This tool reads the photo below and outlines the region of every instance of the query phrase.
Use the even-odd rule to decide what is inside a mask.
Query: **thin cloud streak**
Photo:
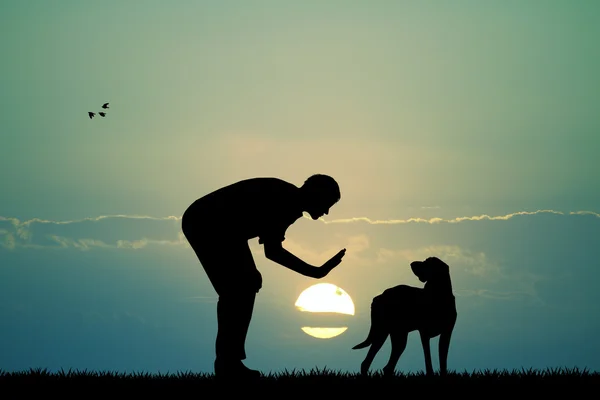
[[[72,220],[55,221],[38,218],[22,221],[16,218],[0,216],[0,247],[11,250],[17,247],[26,248],[45,248],[49,247],[76,248],[83,250],[94,248],[107,248],[138,249],[145,248],[149,245],[187,246],[187,242],[177,224],[182,218],[177,216],[155,217],[144,215],[106,215]],[[600,218],[600,213],[585,210],[566,212],[551,210],[539,210],[535,211],[520,211],[504,215],[492,216],[486,214],[445,219],[437,217],[429,218],[422,218],[418,217],[405,219],[373,220],[367,217],[327,220],[322,218],[318,220],[325,224],[364,223],[372,225],[393,225],[414,223],[427,224],[455,224],[470,221],[506,221],[519,216],[531,216],[541,214],[550,214],[564,216],[583,216]],[[51,226],[58,228],[81,223],[90,223],[94,226],[101,221],[105,223],[111,220],[129,221],[142,220],[168,224],[160,227],[148,227],[128,224],[128,238],[124,232],[124,227],[117,229],[110,228],[108,232],[116,232],[120,237],[107,237],[106,228],[102,231],[87,231],[84,227],[83,232],[78,230],[65,232],[61,229],[57,231]],[[304,218],[311,219],[305,214]]]
[[[140,215],[128,215],[118,214],[116,215],[111,215],[92,217],[88,217],[80,219],[72,220],[54,221],[56,220],[47,220],[39,218],[35,218],[22,222],[16,218],[6,217],[0,216],[0,221],[8,221],[17,226],[28,226],[34,223],[64,225],[91,221],[92,223],[106,219],[141,219],[159,221],[169,221],[167,220],[177,221],[181,220],[181,217],[174,216],[160,217],[156,217]]]
[[[568,214],[573,215],[592,215],[596,217],[600,218],[600,213],[598,213],[590,211],[574,211],[576,212],[571,212]]]
[[[425,218],[415,217],[403,219],[373,220],[367,217],[354,217],[342,219],[337,219],[328,221],[323,218],[318,219],[325,224],[363,222],[370,224],[395,224],[418,223],[427,223],[431,224],[440,223],[457,223],[466,221],[497,220],[507,220],[517,216],[543,214],[541,213],[561,215],[591,215],[600,218],[600,213],[586,210],[565,212],[553,210],[538,210],[534,211],[521,211],[499,216],[492,216],[485,214],[474,216],[457,217],[452,219],[446,219],[435,217],[427,219]],[[35,218],[22,222],[16,218],[0,216],[0,221],[10,221],[15,227],[29,226],[35,223],[63,225],[92,221],[90,222],[95,222],[107,219],[141,219],[159,221],[180,221],[183,217],[172,216],[160,217],[156,217],[140,215],[104,215],[106,216],[89,217],[73,220],[66,220],[60,221]],[[436,206],[427,208],[440,208]],[[304,218],[312,219],[305,215]]]
[[[344,219],[337,219],[329,221],[322,218],[318,219],[326,224],[345,223],[351,223],[362,222],[374,225],[392,225],[397,224],[420,223],[432,224],[447,223],[458,223],[468,221],[481,221],[485,220],[490,221],[505,221],[518,216],[542,214],[568,215],[564,212],[552,210],[538,210],[536,211],[522,211],[499,216],[492,216],[485,214],[474,216],[457,217],[450,219],[446,219],[435,217],[427,219],[423,218],[394,219],[386,220],[372,220],[367,217],[356,217]],[[590,211],[576,211],[567,213],[570,215],[592,215],[600,218],[600,214]]]

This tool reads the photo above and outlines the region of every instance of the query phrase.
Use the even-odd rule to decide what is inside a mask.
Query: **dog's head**
[[[423,283],[440,279],[449,279],[449,266],[443,261],[436,257],[429,257],[423,261],[413,261],[410,265],[413,272],[419,279]]]

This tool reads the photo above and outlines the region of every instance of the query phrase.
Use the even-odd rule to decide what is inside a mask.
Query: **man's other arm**
[[[313,266],[305,262],[284,248],[283,247],[281,242],[275,241],[270,241],[263,244],[265,257],[281,265],[302,275],[313,278],[320,278],[324,276],[325,270],[319,267]]]
[[[346,250],[344,248],[319,268],[309,264],[300,259],[282,247],[281,241],[273,241],[268,241],[264,243],[264,253],[267,258],[289,269],[308,277],[320,279],[328,275],[331,270],[340,264]]]

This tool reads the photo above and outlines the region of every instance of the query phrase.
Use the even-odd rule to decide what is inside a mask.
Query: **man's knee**
[[[222,240],[213,240],[197,233],[190,234],[188,231],[188,240],[213,286],[220,296],[225,295],[234,297],[239,294],[243,297],[246,297],[246,293],[256,294],[262,286],[262,277],[255,264],[251,253],[247,243],[239,244],[235,243],[224,246]]]
[[[240,301],[251,300],[253,301],[256,296],[258,289],[255,283],[247,281],[243,279],[236,279],[231,281],[225,282],[220,282],[219,287],[219,293],[220,298],[224,298],[228,300],[232,299]]]
[[[226,290],[219,294],[219,298],[217,304],[217,313],[220,319],[228,320],[228,318],[232,318],[243,321],[248,320],[252,314],[254,306],[256,293],[246,290],[234,292],[235,291]]]
[[[258,271],[251,272],[236,268],[235,266],[229,267],[225,265],[216,265],[208,264],[203,267],[217,294],[222,298],[231,299],[238,299],[243,300],[255,297],[262,285],[262,279]]]

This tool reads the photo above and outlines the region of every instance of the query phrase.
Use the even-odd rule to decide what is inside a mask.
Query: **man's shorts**
[[[247,240],[232,237],[211,227],[211,224],[205,224],[187,221],[184,214],[182,225],[183,232],[197,256],[218,295],[229,294],[242,294],[248,292],[257,293],[262,285],[262,278],[257,269]],[[189,225],[194,226],[191,230]]]

